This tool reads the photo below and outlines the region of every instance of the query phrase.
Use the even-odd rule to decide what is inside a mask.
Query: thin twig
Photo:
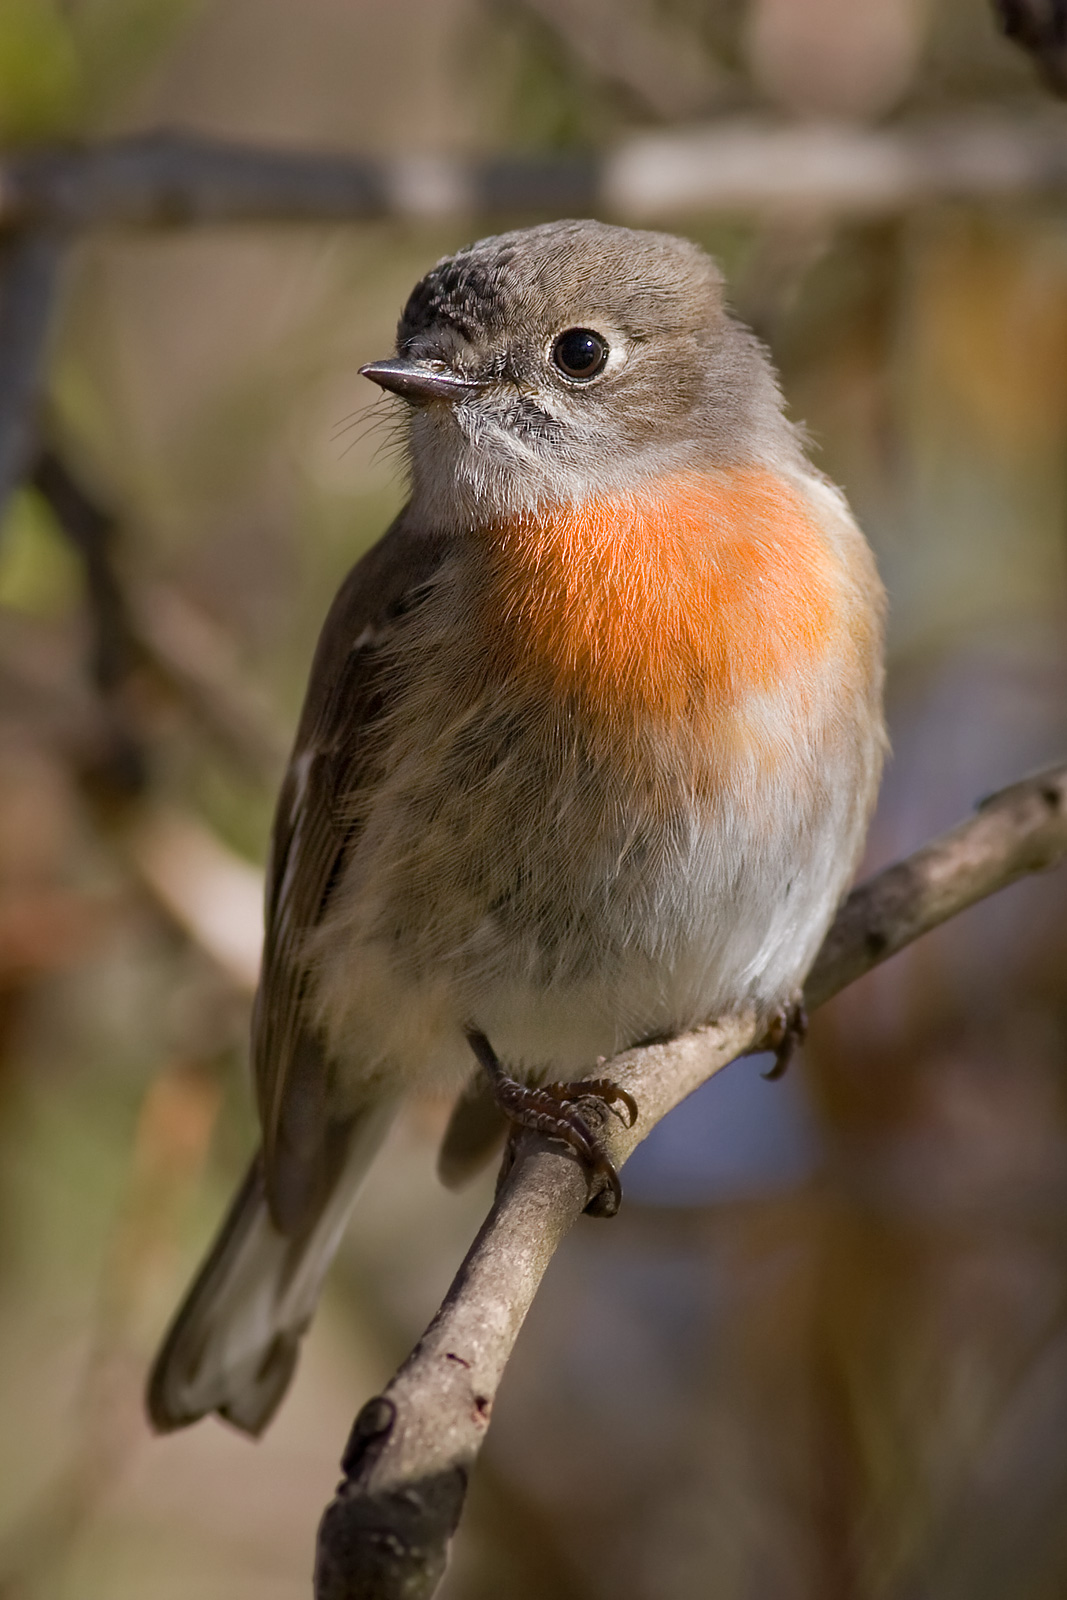
[[[441,1580],[470,1472],[487,1429],[496,1389],[529,1306],[557,1246],[590,1200],[585,1178],[577,1163],[541,1139],[528,1135],[436,1318],[383,1394],[367,1402],[356,1420],[343,1461],[344,1480],[320,1524],[315,1593],[319,1600],[426,1600]],[[1067,763],[1012,786],[982,803],[976,815],[854,891],[837,917],[809,979],[804,999],[812,1009],[931,928],[1027,873],[1049,868],[1067,858]],[[667,1112],[735,1057],[759,1046],[760,1023],[747,1013],[667,1042],[626,1052],[597,1073],[606,1073],[636,1097],[642,1113],[637,1128],[604,1127],[612,1158],[619,1166]]]

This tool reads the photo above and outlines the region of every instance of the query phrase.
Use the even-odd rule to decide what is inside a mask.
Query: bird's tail
[[[268,1424],[286,1391],[298,1358],[300,1340],[312,1317],[327,1270],[338,1247],[360,1183],[393,1115],[391,1105],[363,1114],[354,1126],[339,1173],[313,1223],[291,1238],[278,1230],[268,1210],[261,1155],[257,1155],[232,1203],[213,1246],[177,1314],[151,1371],[147,1393],[147,1412],[156,1430],[170,1432],[214,1411],[248,1434],[258,1435]]]

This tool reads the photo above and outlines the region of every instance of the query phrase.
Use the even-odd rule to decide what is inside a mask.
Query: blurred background
[[[212,1422],[162,1442],[149,1436],[139,1401],[147,1362],[254,1141],[244,1053],[270,807],[320,621],[338,580],[402,502],[391,407],[372,399],[356,367],[389,351],[398,308],[425,267],[473,236],[569,209],[406,215],[354,223],[84,232],[67,254],[49,346],[42,429],[49,451],[7,507],[0,545],[0,1598],[15,1600],[294,1600],[309,1593],[315,1532],[355,1410],[390,1374],[435,1308],[490,1199],[491,1177],[456,1197],[438,1189],[432,1165],[447,1106],[414,1104],[375,1167],[283,1412],[257,1446]],[[506,1377],[446,1582],[446,1600],[984,1600],[1050,1600],[1067,1592],[1067,882],[1050,874],[978,907],[856,986],[816,1018],[803,1060],[780,1084],[736,1063],[664,1123],[626,1170],[627,1204],[611,1226],[583,1220],[555,1259]],[[959,819],[977,798],[1067,750],[1067,209],[1008,171],[967,199],[903,193],[882,207],[835,207],[813,196],[656,216],[719,255],[736,305],[769,343],[821,467],[844,486],[877,551],[891,595],[890,717],[894,751],[869,849],[872,870]],[[976,0],[0,0],[0,137],[10,150],[169,128],[296,149],[386,156],[586,155],[680,127],[830,129],[845,148],[872,130],[959,129],[981,180],[983,118],[1067,138],[1066,115]]]

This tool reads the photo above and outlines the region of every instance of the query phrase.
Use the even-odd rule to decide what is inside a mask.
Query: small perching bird
[[[363,1174],[405,1093],[420,1086],[460,1090],[480,1071],[505,1117],[561,1136],[617,1200],[618,1182],[580,1098],[591,1091],[629,1116],[639,1109],[607,1081],[574,1083],[620,1049],[756,1004],[786,1048],[799,1027],[799,989],[858,861],[882,763],[882,585],[842,495],[807,462],[763,348],[724,308],[719,271],[695,244],[665,235],[570,220],[485,239],[435,266],[413,291],[399,324],[396,355],[362,371],[409,404],[411,497],[393,526],[347,577],[324,625],[275,822],[252,1050],[263,1144],[153,1369],[148,1408],[157,1428],[176,1428],[212,1410],[253,1434],[265,1427],[281,1398]],[[456,1180],[491,1148],[496,1124],[477,1094],[466,1096],[448,1137],[443,1167]]]

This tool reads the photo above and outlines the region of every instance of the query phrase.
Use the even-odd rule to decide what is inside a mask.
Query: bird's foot
[[[785,1074],[796,1048],[805,1040],[808,1029],[808,1017],[800,992],[790,1001],[777,1009],[760,1044],[760,1049],[774,1051],[775,1063],[763,1076],[768,1080],[777,1080]]]
[[[508,1076],[486,1036],[477,1030],[468,1030],[467,1038],[476,1057],[489,1078],[497,1104],[515,1131],[525,1127],[565,1143],[578,1157],[590,1179],[601,1178],[604,1184],[592,1198],[586,1210],[596,1216],[613,1216],[621,1203],[622,1191],[618,1173],[607,1152],[602,1131],[587,1111],[583,1114],[582,1101],[592,1101],[611,1111],[628,1127],[634,1127],[639,1112],[634,1097],[610,1080],[603,1078],[530,1086]]]

